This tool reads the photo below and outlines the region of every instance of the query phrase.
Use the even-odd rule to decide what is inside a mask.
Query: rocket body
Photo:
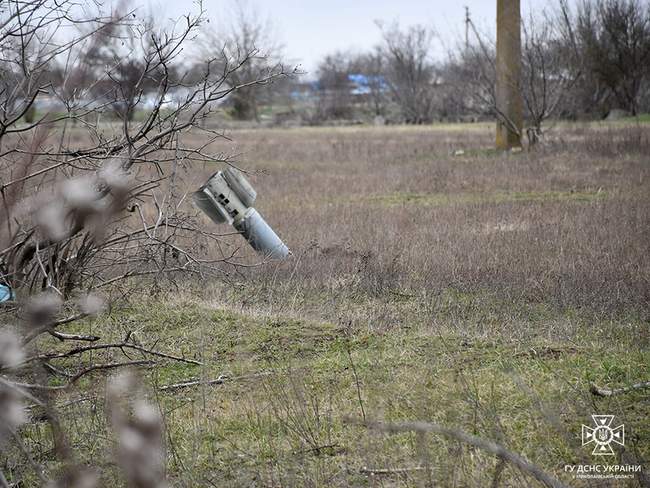
[[[226,223],[232,225],[248,242],[257,252],[265,258],[274,259],[283,259],[291,253],[288,248],[268,224],[257,210],[253,207],[257,194],[242,173],[232,167],[213,175],[193,196],[196,205],[216,223]]]

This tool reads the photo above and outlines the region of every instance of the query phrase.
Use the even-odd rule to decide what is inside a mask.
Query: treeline
[[[435,56],[443,42],[430,27],[378,23],[381,40],[371,51],[357,53],[336,52],[324,57],[315,73],[277,78],[266,86],[249,83],[281,67],[282,52],[268,23],[247,10],[238,9],[226,25],[204,24],[192,50],[175,53],[176,64],[147,69],[157,60],[139,54],[156,51],[156,36],[141,35],[122,20],[105,23],[86,40],[75,69],[69,70],[63,57],[52,58],[39,81],[39,98],[25,117],[32,121],[36,107],[51,111],[55,103],[60,111],[73,112],[93,106],[93,114],[107,113],[131,121],[139,110],[149,110],[156,102],[162,79],[175,85],[159,108],[178,106],[187,101],[187,87],[201,80],[223,79],[223,90],[229,91],[217,107],[208,108],[236,119],[310,124],[364,122],[424,124],[429,122],[492,119],[498,114],[495,102],[495,40],[468,23],[468,38],[447,49],[443,60]],[[646,0],[580,0],[570,5],[567,0],[556,0],[555,4],[522,20],[522,75],[519,84],[523,97],[528,135],[535,138],[548,118],[592,119],[650,112],[650,2]],[[3,90],[8,91],[24,74],[10,72],[10,63],[1,63]],[[137,21],[146,27],[141,32],[155,31],[157,22],[151,18]],[[128,3],[121,2],[121,16],[128,19]],[[225,61],[205,63],[218,52]],[[44,85],[51,97],[43,97]]]
[[[550,8],[522,20],[522,70],[520,84],[528,127],[539,131],[544,120],[551,118],[599,118],[617,114],[633,115],[650,111],[650,2],[638,0],[582,0],[575,7],[562,0]],[[470,21],[468,40],[448,51],[444,61],[436,61],[431,54],[435,43],[440,41],[431,29],[424,26],[400,27],[397,23],[387,27],[379,25],[382,35],[381,43],[369,53],[336,53],[326,57],[320,64],[315,85],[317,101],[313,116],[317,120],[378,116],[395,121],[418,124],[441,120],[464,120],[472,118],[491,118],[495,116],[495,40],[479,32]]]
[[[27,49],[13,41],[1,46],[0,69],[0,105],[5,113],[17,113],[30,125],[46,114],[56,118],[66,115],[75,120],[92,118],[94,123],[108,118],[130,122],[155,110],[165,114],[196,105],[198,99],[196,87],[218,85],[218,95],[204,105],[203,119],[213,116],[215,112],[222,109],[235,118],[244,120],[259,119],[258,109],[280,98],[281,89],[291,79],[292,71],[285,72],[279,60],[280,53],[268,23],[237,4],[225,21],[212,24],[199,3],[196,24],[192,26],[192,37],[182,38],[182,43],[172,51],[168,44],[181,32],[185,32],[190,16],[185,16],[173,22],[160,18],[153,12],[144,13],[130,0],[121,0],[108,16],[101,13],[75,26],[79,35],[70,41],[52,31],[46,41],[37,37]],[[38,7],[43,10],[59,8],[56,1],[50,8],[49,0],[39,0]],[[29,17],[24,23],[37,33],[40,26],[31,24]],[[32,17],[40,16],[40,11],[35,7],[29,10]],[[28,69],[22,68],[23,59],[33,65]],[[279,81],[271,90],[271,79]]]

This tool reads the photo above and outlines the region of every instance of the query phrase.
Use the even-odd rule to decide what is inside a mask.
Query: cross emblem
[[[614,451],[612,448],[612,443],[618,444],[624,446],[624,425],[622,424],[614,428],[612,426],[614,415],[592,415],[592,419],[595,427],[592,427],[582,424],[582,446],[594,443],[594,448],[591,455],[614,455]]]

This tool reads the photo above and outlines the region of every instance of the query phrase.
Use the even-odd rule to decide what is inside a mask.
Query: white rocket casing
[[[227,223],[234,226],[246,239],[255,250],[266,258],[279,259],[287,257],[290,253],[288,248],[261,216],[252,206],[256,198],[257,194],[241,172],[231,168],[213,175],[198,191],[193,194],[193,198],[197,206],[216,223]]]

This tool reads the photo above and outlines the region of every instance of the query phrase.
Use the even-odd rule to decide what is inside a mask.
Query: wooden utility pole
[[[520,87],[521,57],[521,25],[520,0],[497,0],[497,76],[496,99],[497,119],[496,148],[506,150],[515,147],[521,147],[521,135],[523,123],[523,102]]]

